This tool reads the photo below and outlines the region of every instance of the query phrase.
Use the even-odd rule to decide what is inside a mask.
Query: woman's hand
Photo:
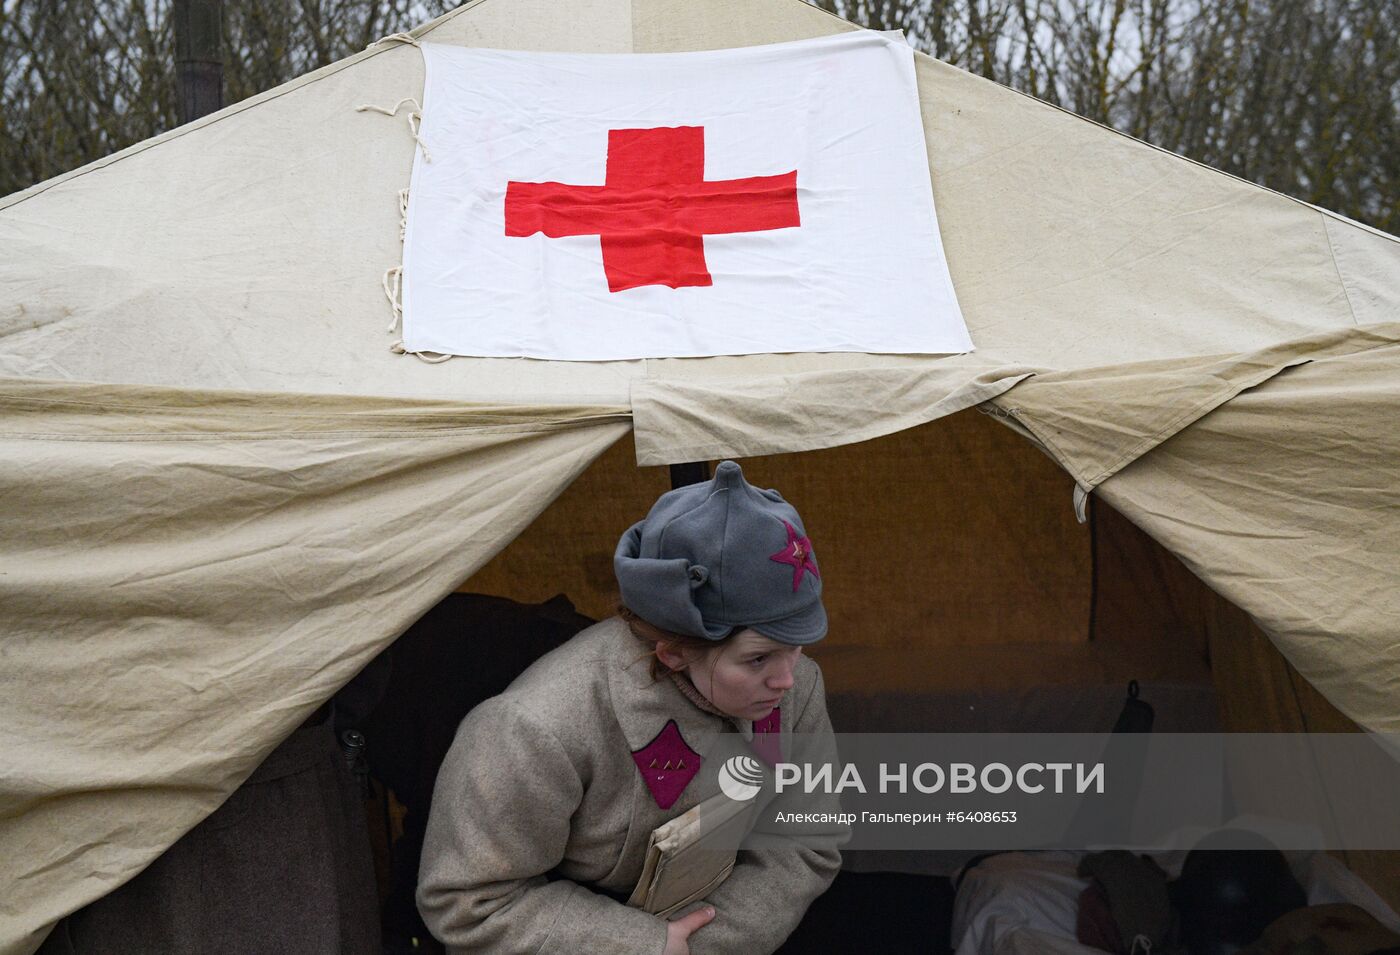
[[[689,947],[688,940],[690,935],[710,922],[715,916],[716,912],[713,907],[705,907],[667,924],[667,941],[662,955],[689,955]]]

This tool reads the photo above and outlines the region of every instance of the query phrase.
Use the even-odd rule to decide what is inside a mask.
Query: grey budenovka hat
[[[614,565],[624,605],[649,623],[672,632],[716,640],[726,637],[735,627],[749,627],[773,640],[792,645],[813,644],[827,633],[827,617],[821,601],[822,581],[811,545],[797,511],[775,491],[750,486],[736,462],[723,461],[710,481],[669,491],[658,500],[645,519],[624,533],[615,552]]]

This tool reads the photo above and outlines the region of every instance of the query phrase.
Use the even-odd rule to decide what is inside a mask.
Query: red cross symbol
[[[678,287],[713,285],[704,256],[704,236],[799,227],[795,170],[778,175],[714,181],[704,180],[704,127],[664,127],[609,130],[605,186],[595,186],[509,181],[505,201],[505,235],[527,236],[540,232],[549,237],[600,235],[604,268],[611,293],[647,285]]]

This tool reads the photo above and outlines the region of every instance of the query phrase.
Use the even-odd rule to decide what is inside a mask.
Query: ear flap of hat
[[[716,640],[728,634],[729,627],[717,634],[708,632],[703,619],[691,597],[694,580],[690,572],[690,562],[684,558],[660,559],[638,557],[643,522],[638,522],[622,536],[614,556],[614,566],[623,604],[650,624],[675,633]]]

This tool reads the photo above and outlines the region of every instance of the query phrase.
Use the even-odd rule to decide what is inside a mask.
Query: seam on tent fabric
[[[97,442],[159,442],[242,441],[337,438],[416,439],[427,437],[446,437],[503,434],[549,433],[577,428],[629,422],[631,414],[624,414],[535,425],[513,425],[416,429],[411,431],[345,430],[255,432],[237,432],[223,431],[204,433],[130,432],[118,434],[76,434],[64,432],[16,432],[0,431],[0,438],[19,440]]]
[[[302,415],[258,412],[260,417],[276,419],[290,426],[300,422],[312,423],[338,417],[353,419],[341,423],[340,427],[308,428],[289,428],[285,431],[248,431],[241,429],[229,433],[279,433],[294,434],[354,432],[359,433],[392,433],[392,428],[412,434],[431,431],[517,427],[535,427],[540,424],[566,426],[575,422],[588,422],[602,419],[631,418],[631,413],[619,411],[598,414],[558,418],[537,422],[510,420],[493,421],[491,416],[482,416],[475,422],[468,416],[453,423],[411,428],[406,427],[412,421],[435,417],[431,414],[409,414],[400,416],[378,413],[358,415]],[[148,412],[143,416],[160,419],[191,417],[189,413],[173,410],[161,409]],[[126,432],[132,434],[170,434],[178,432],[164,431]],[[24,434],[35,432],[12,431],[0,431],[0,434]],[[453,418],[449,413],[440,417]],[[215,433],[207,431],[195,433]]]
[[[631,420],[631,411],[619,407],[581,415],[568,415],[569,408],[554,409],[554,413],[567,416],[544,421],[510,420],[509,410],[503,414],[423,410],[324,413],[257,409],[261,418],[284,421],[290,424],[342,418],[341,427],[252,432],[240,431],[208,431],[195,433],[201,437],[220,434],[285,435],[342,434],[377,434],[389,436],[410,436],[414,434],[497,430],[504,429],[527,430],[551,429],[607,421]],[[177,418],[198,415],[201,410],[193,407],[166,407],[120,402],[95,402],[75,399],[17,395],[0,391],[0,412],[7,405],[24,409],[71,409],[81,412],[120,412],[157,418]],[[404,429],[409,421],[435,418],[458,419],[450,424]],[[176,436],[179,431],[126,432],[130,435]],[[3,430],[0,435],[22,437],[40,433]],[[55,436],[69,432],[44,432]],[[207,404],[201,411],[209,414]],[[508,419],[493,422],[499,416]]]
[[[7,403],[106,410],[119,409],[148,414],[189,414],[192,407],[154,406],[137,402],[89,401],[73,398],[56,398],[0,392],[0,404]],[[460,412],[406,409],[401,411],[323,413],[300,411],[280,411],[272,409],[258,409],[259,415],[266,417],[281,417],[291,419],[313,419],[331,416],[354,417],[361,420],[383,420],[387,422],[403,421],[406,417],[464,414],[487,418],[501,411],[475,412],[468,410]],[[598,412],[596,416],[612,416],[631,413],[622,410],[621,406],[611,406],[604,404],[603,408],[618,408]],[[222,392],[241,397],[250,393],[236,392]],[[150,386],[158,390],[177,391],[181,389],[166,389],[159,386]],[[208,411],[209,404],[199,405],[200,410]],[[395,396],[388,396],[387,400],[401,400]],[[321,395],[308,395],[313,398]]]
[[[1350,296],[1348,287],[1337,260],[1336,250],[1326,222],[1322,221],[1323,232],[1327,242],[1331,259],[1340,284],[1350,313],[1353,320],[1353,325],[1357,327],[1361,324],[1358,320]]]
[[[492,411],[444,411],[439,403],[435,409],[421,410],[403,409],[394,411],[334,412],[320,413],[295,410],[258,409],[263,417],[316,418],[329,415],[368,420],[402,421],[412,417],[466,414],[485,417],[532,408],[544,408],[551,412],[575,413],[586,408],[603,409],[600,414],[630,414],[627,406],[616,404],[605,395],[580,395],[580,401],[567,404],[550,404],[554,397],[547,394],[526,394],[523,398],[516,395],[501,395],[495,398],[485,397],[465,407],[486,406]],[[119,409],[149,414],[188,414],[195,406],[153,406],[148,404],[108,401],[100,402],[69,398],[53,398],[0,391],[0,403],[89,408],[102,410]],[[298,400],[337,397],[386,401],[435,401],[432,397],[394,395],[346,396],[330,393],[272,393],[280,397],[293,394]],[[257,392],[210,389],[216,393],[240,398]],[[179,392],[185,389],[157,385],[137,387]],[[36,380],[46,384],[74,385],[71,381]],[[78,382],[82,384],[102,385],[111,383],[97,382]],[[202,411],[208,411],[208,404],[197,406]]]
[[[1138,138],[1108,125],[1070,110],[952,64],[915,49],[915,58],[921,57],[962,72],[969,76],[1025,97],[1040,105],[1066,114],[1078,120],[1094,125],[1137,144],[1147,147],[1204,169],[1278,196],[1353,226],[1359,227],[1394,242],[1400,243],[1400,238],[1325,208],[1318,206],[1181,154]],[[792,2],[816,9],[850,28],[866,29],[830,11],[825,10],[805,0],[792,0]]]
[[[230,105],[198,120],[187,123],[34,185],[8,197],[0,198],[0,212],[22,203],[72,179],[100,170],[139,153],[293,92],[357,64],[366,59],[397,48],[391,44],[380,45],[378,40],[368,48],[290,80],[283,84]],[[489,1],[485,0],[471,0],[457,8],[408,31],[407,35],[419,39],[451,20]]]

